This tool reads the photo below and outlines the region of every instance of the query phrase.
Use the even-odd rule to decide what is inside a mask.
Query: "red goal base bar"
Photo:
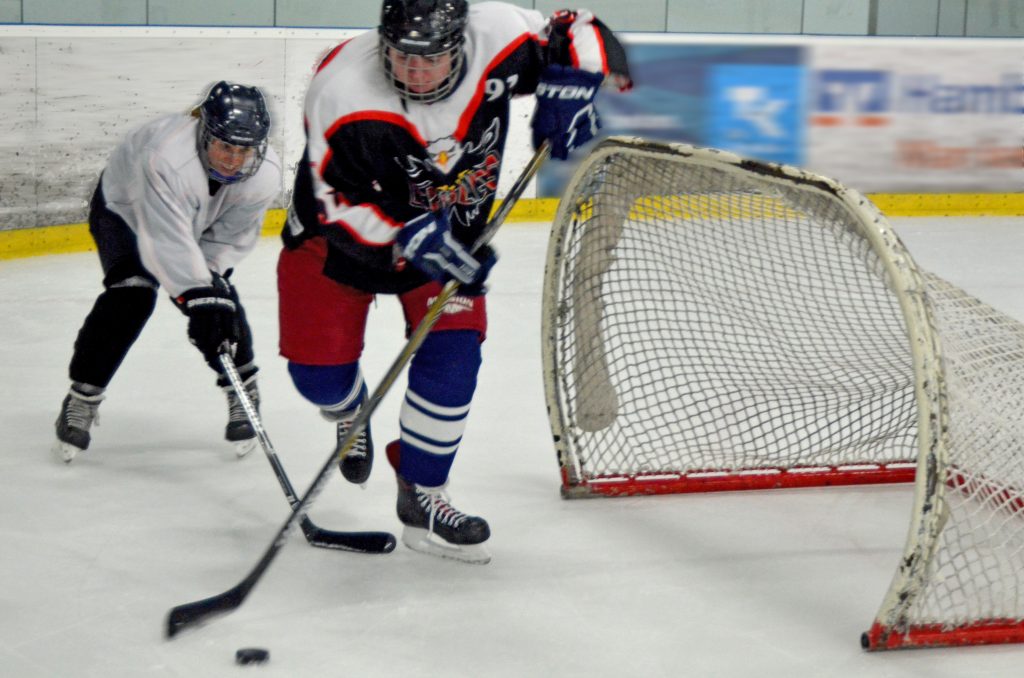
[[[830,467],[758,468],[724,471],[695,471],[681,474],[665,473],[595,476],[574,483],[566,469],[562,469],[562,497],[567,498],[607,497],[622,496],[753,490],[913,482],[917,463],[907,461],[880,465],[866,464]]]
[[[1001,644],[1024,642],[1024,620],[995,619],[980,621],[949,628],[939,624],[913,625],[903,632],[875,622],[870,630],[862,634],[861,641],[862,648],[869,651],[918,648]]]

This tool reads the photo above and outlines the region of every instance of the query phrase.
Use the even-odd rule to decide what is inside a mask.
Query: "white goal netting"
[[[1024,421],[1024,325],[934,275],[925,273],[926,292],[940,338],[948,428],[944,466],[919,472],[917,506],[907,549],[910,560],[904,558],[874,627],[864,639],[865,647],[897,647],[905,645],[938,645],[1024,641]]]
[[[914,526],[894,585],[871,632],[870,647],[897,646],[915,628],[944,633],[954,626],[1013,624],[1024,616],[1021,495],[1024,482],[1024,432],[1012,415],[1021,410],[1022,383],[1005,373],[1011,364],[1024,376],[1024,328],[942,280],[919,270],[882,215],[864,197],[826,178],[706,149],[617,138],[606,141],[580,165],[559,208],[550,244],[544,298],[544,359],[549,408],[566,497],[902,481],[917,479]]]

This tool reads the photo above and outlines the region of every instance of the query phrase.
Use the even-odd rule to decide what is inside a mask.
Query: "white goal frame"
[[[860,641],[868,649],[1024,641],[1021,620],[988,619],[951,627],[945,624],[916,625],[908,620],[908,611],[924,588],[943,527],[949,515],[943,496],[950,481],[948,450],[948,412],[942,348],[924,276],[882,213],[863,195],[831,179],[793,167],[747,159],[725,151],[626,137],[604,139],[580,164],[565,191],[553,223],[546,264],[542,318],[542,345],[546,396],[551,428],[562,478],[562,495],[568,498],[906,481],[915,480],[915,494],[909,531],[899,566],[875,621]],[[775,184],[822,196],[842,206],[848,227],[867,243],[883,264],[890,291],[898,299],[912,363],[917,430],[917,459],[906,465],[830,468],[735,469],[736,473],[634,473],[608,478],[588,472],[586,458],[578,452],[575,441],[588,425],[568,418],[567,390],[573,367],[562,364],[557,348],[559,316],[565,312],[559,300],[568,240],[581,222],[580,214],[594,210],[594,193],[589,192],[604,163],[620,153],[654,162],[673,162],[755,180],[767,186]],[[600,406],[614,410],[616,397],[613,391]],[[601,323],[594,319],[575,322]]]

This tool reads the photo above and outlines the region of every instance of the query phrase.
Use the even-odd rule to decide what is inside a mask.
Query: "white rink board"
[[[129,128],[159,114],[192,108],[214,82],[225,79],[263,87],[274,122],[271,141],[286,163],[279,208],[287,204],[294,168],[303,152],[302,105],[308,82],[320,58],[333,46],[361,32],[357,30],[141,28],[0,26],[0,82],[4,83],[0,103],[0,117],[15,124],[0,126],[0,230],[80,222],[85,220],[87,201],[109,153]],[[530,148],[510,142],[502,172],[502,187],[508,186],[529,159]],[[523,138],[532,107],[527,97],[513,105],[510,137]]]
[[[0,126],[0,159],[16,158],[35,175],[5,171],[0,174],[0,229],[84,221],[86,202],[110,151],[131,127],[163,113],[187,110],[199,102],[210,85],[221,79],[259,86],[266,92],[274,124],[270,141],[281,152],[287,167],[292,169],[302,153],[301,103],[309,77],[320,54],[355,31],[270,31],[198,29],[55,29],[7,27],[0,29],[0,74],[5,82],[14,82],[15,92],[0,99],[0,115],[15,119],[15,126]],[[282,188],[286,188],[291,178],[289,170]],[[13,32],[34,37],[10,37]]]

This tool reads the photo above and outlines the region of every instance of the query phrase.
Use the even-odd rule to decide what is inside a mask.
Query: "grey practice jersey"
[[[156,119],[132,131],[114,151],[102,176],[102,187],[108,208],[122,217],[136,234],[142,263],[174,298],[189,288],[209,285],[212,280],[211,271],[221,274],[233,267],[252,250],[258,239],[266,210],[281,189],[281,163],[273,149],[268,147],[264,161],[256,174],[245,181],[221,186],[214,196],[210,195],[208,175],[199,157],[197,146],[198,119],[184,114],[173,114]]]

